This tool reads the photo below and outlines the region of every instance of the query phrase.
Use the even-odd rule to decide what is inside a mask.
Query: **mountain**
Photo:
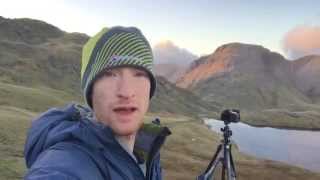
[[[49,40],[50,39],[54,38],[58,38],[64,35],[64,32],[57,28],[53,26],[42,21],[27,19],[28,18],[16,19],[7,19],[0,16],[0,34],[1,40],[13,41],[18,42],[23,42],[29,44],[40,44]]]
[[[320,56],[307,56],[296,60],[292,63],[293,65],[292,70],[294,73],[296,87],[302,92],[306,95],[314,102],[320,102]]]
[[[27,19],[10,19],[0,18],[0,75],[1,73],[0,81],[2,82],[33,87],[47,86],[51,88],[73,92],[80,93],[79,79],[80,75],[80,66],[79,61],[81,57],[81,53],[82,45],[86,42],[89,37],[83,34],[77,33],[66,33],[57,28],[42,21]]]
[[[177,81],[177,86],[184,88],[190,88],[197,94],[207,101],[216,101],[227,106],[234,106],[243,109],[254,110],[268,108],[274,108],[283,107],[290,104],[310,103],[309,98],[295,87],[295,80],[294,75],[291,69],[291,63],[278,53],[272,52],[261,46],[246,44],[232,43],[221,46],[211,55],[200,59],[193,64],[182,78]]]
[[[229,73],[241,73],[258,75],[262,77],[269,78],[269,76],[273,76],[275,78],[279,78],[284,81],[290,81],[287,75],[290,71],[288,66],[290,62],[285,60],[280,54],[271,52],[261,46],[245,44],[236,43],[233,43],[220,46],[212,55],[203,57],[193,63],[190,67],[188,71],[183,78],[179,80],[179,86],[185,87],[192,86],[198,82],[207,79],[211,77],[221,76],[225,75]]]

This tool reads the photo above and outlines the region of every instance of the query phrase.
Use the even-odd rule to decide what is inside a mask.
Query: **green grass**
[[[157,77],[157,90],[151,102],[150,112],[158,112],[172,114],[182,114],[187,116],[198,117],[202,115],[216,115],[218,108],[219,104],[209,103],[203,101],[197,96],[193,93],[184,89],[176,87],[175,85],[166,80],[162,77]]]
[[[273,79],[266,80],[263,75],[256,75],[239,73],[235,73],[228,76],[222,76],[209,79],[204,81],[197,84],[197,87],[194,87],[193,91],[198,95],[208,102],[213,101],[218,102],[222,104],[226,107],[232,107],[236,108],[249,110],[253,111],[258,110],[269,108],[280,108],[285,106],[289,104],[302,104],[306,102],[312,102],[295,88],[290,85],[281,82]]]
[[[31,122],[31,119],[35,117],[36,114],[27,110],[14,107],[6,106],[0,106],[0,172],[1,176],[0,179],[7,180],[11,180],[22,179],[24,173],[26,169],[24,160],[23,155],[23,149],[25,141],[26,134]]]
[[[242,121],[249,124],[256,126],[264,126],[281,128],[294,129],[320,130],[320,112],[317,106],[311,107],[313,106],[307,106],[307,108],[300,107],[291,107],[279,109],[267,109],[259,111],[253,112],[244,111],[242,114]]]
[[[44,87],[34,88],[4,83],[0,83],[0,106],[2,105],[8,106],[12,106],[28,110],[35,112],[40,112],[45,110],[53,106],[60,106],[70,101],[75,101],[81,98],[76,98],[69,94],[59,90],[56,90]]]
[[[14,41],[8,41],[4,40],[0,41],[0,81],[6,83],[28,86],[30,87],[45,86],[64,91],[80,94],[80,67],[81,51],[80,44],[57,39],[52,39],[40,45]]]
[[[39,112],[44,111],[53,106],[60,106],[73,99],[72,95],[69,94],[62,91],[52,89],[44,87],[34,88],[4,83],[0,83],[0,176],[0,180],[22,179],[25,170],[25,164],[23,156],[23,149],[28,128],[29,128],[31,121]]]

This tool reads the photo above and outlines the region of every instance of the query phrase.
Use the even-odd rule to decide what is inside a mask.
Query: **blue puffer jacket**
[[[160,158],[159,150],[165,139],[170,133],[168,128],[151,124],[143,126],[137,135],[134,152],[139,162],[145,161],[147,168],[145,177],[136,160],[129,154],[122,147],[115,138],[111,129],[91,119],[93,114],[90,110],[79,105],[72,104],[62,109],[51,109],[41,115],[38,119],[33,122],[28,134],[24,152],[27,166],[29,169],[25,177],[26,180],[112,180],[158,180],[162,179],[161,175]]]

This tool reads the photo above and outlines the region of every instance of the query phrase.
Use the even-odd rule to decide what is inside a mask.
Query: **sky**
[[[314,0],[254,0],[160,0],[155,1],[147,0],[57,0],[53,1],[39,0],[17,1],[19,0],[0,0],[0,16],[7,18],[20,18],[24,17],[42,20],[56,26],[65,31],[70,32],[78,32],[85,33],[91,36],[98,32],[103,27],[109,27],[118,25],[127,26],[136,26],[142,31],[150,42],[152,46],[164,41],[170,41],[179,47],[187,50],[198,56],[213,53],[215,49],[224,44],[233,42],[237,42],[261,45],[271,50],[279,53],[290,59],[309,54],[316,53],[320,54],[320,1]]]

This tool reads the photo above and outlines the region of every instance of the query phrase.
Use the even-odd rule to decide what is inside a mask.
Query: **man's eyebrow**
[[[141,69],[136,69],[136,71],[141,72],[142,72],[146,73],[147,72]]]
[[[138,69],[134,72],[138,73],[142,73],[146,75],[148,75],[148,73],[147,72],[143,70]]]

